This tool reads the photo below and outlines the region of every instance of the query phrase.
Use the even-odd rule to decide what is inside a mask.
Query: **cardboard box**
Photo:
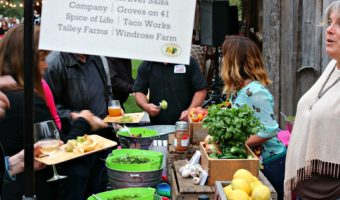
[[[215,184],[216,198],[214,199],[219,200],[227,200],[226,195],[223,189],[224,187],[229,185],[230,183],[230,181],[216,181]],[[259,175],[259,179],[262,183],[268,187],[269,187],[271,194],[271,200],[277,200],[277,193],[273,187],[267,179],[262,173],[260,170]]]
[[[194,144],[199,144],[199,143],[204,141],[205,138],[208,134],[208,129],[202,127],[203,123],[201,122],[191,122],[189,119],[189,130],[191,139],[191,143]]]
[[[254,176],[258,176],[259,170],[259,160],[246,144],[246,150],[248,154],[248,155],[252,155],[255,159],[214,159],[209,157],[204,148],[204,143],[202,142],[200,143],[201,159],[201,164],[203,169],[208,171],[208,175],[209,175],[207,183],[209,185],[214,185],[216,180],[217,181],[228,181],[232,180],[233,175],[237,170],[242,168],[247,170],[251,172]]]
[[[174,162],[174,166],[171,171],[171,199],[174,200],[197,200],[199,195],[203,194],[208,195],[211,200],[215,199],[215,188],[214,186],[210,186],[202,185],[204,186],[194,184],[191,177],[189,178],[182,178],[179,174],[179,169],[180,167],[185,165],[187,162],[183,160],[179,160]]]

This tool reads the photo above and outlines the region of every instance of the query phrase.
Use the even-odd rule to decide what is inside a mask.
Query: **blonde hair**
[[[337,13],[337,16],[340,17],[340,1],[335,1],[331,3],[326,9],[325,14],[326,12],[324,21],[327,22],[330,17],[330,16],[333,12]]]
[[[16,81],[19,87],[24,88],[24,67],[30,67],[28,66],[24,66],[24,28],[23,23],[12,28],[6,33],[4,38],[0,41],[0,76],[7,75],[11,75]],[[35,91],[41,96],[43,97],[44,95],[41,83],[42,76],[39,69],[38,62],[38,44],[40,27],[36,26],[34,28],[33,51],[33,63],[34,75],[33,79]]]
[[[228,96],[232,93],[241,89],[244,85],[246,80],[248,79],[261,82],[265,86],[271,83],[266,70],[264,66],[261,53],[258,47],[253,41],[248,38],[240,36],[226,36],[225,40],[222,46],[222,53],[223,55],[221,72],[220,74],[224,82],[224,90]]]

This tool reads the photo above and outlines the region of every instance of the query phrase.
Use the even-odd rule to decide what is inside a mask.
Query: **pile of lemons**
[[[233,180],[231,182],[228,186],[224,187],[224,191],[226,195],[228,200],[270,200],[271,196],[270,195],[270,189],[261,182],[258,178],[254,176],[247,170],[243,169],[240,169],[235,172],[233,176]]]

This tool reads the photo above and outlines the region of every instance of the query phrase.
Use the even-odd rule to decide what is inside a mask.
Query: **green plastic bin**
[[[117,163],[113,162],[115,159],[123,157],[124,157],[128,156],[123,154],[121,155],[115,155],[109,156],[106,160],[106,166],[111,169],[120,171],[131,172],[139,172],[152,171],[160,169],[159,160],[159,158],[154,156],[146,156],[138,155],[141,157],[146,157],[150,159],[150,162],[138,164],[125,164]]]
[[[140,128],[136,127],[138,128],[129,128],[130,132],[133,136],[139,138],[137,137],[140,133],[141,134],[141,138],[157,136],[158,134],[159,133],[155,130],[150,129],[146,128]],[[121,130],[117,132],[118,134],[118,135],[127,137],[131,137],[129,133],[127,131]]]
[[[125,200],[154,200],[155,190],[154,188],[126,188],[122,189],[118,189],[100,193],[96,194],[96,196],[97,196],[103,200],[108,200],[111,198],[116,197],[120,197],[125,195],[129,196],[133,195],[137,195],[140,197],[136,198],[125,198]],[[96,197],[92,196],[90,196],[86,199],[89,200],[97,200]]]
[[[150,156],[156,157],[158,158],[159,164],[158,169],[160,169],[162,165],[163,161],[163,153],[149,150],[133,149],[115,149],[117,150],[113,150],[112,153],[113,156],[118,155],[131,155],[129,156],[136,155],[144,155],[148,157],[152,157]]]

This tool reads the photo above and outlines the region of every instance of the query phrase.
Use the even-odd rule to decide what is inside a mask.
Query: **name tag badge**
[[[175,65],[174,72],[175,73],[186,73],[186,69],[185,65]]]

